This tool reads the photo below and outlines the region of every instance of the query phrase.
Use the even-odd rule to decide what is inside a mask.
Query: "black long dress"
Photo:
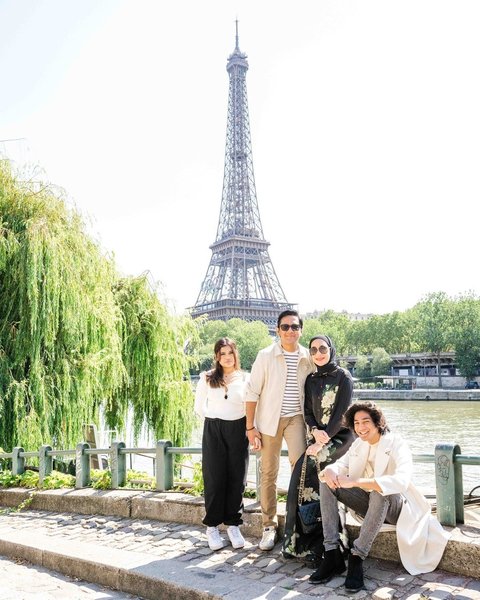
[[[325,430],[331,439],[321,454],[320,471],[346,453],[354,439],[353,433],[347,428],[342,427],[342,416],[352,402],[353,383],[350,373],[337,365],[332,365],[327,369],[320,369],[315,373],[309,375],[305,383],[305,421],[310,432],[312,427]],[[308,534],[303,533],[298,521],[298,493],[302,466],[305,455],[302,455],[297,462],[292,473],[287,498],[287,507],[283,548],[283,556],[300,558],[307,557],[312,560],[320,558],[323,552],[323,537],[320,523],[318,529]],[[304,492],[301,502],[319,499],[319,486],[316,457],[308,456]],[[314,443],[313,435],[310,443]]]

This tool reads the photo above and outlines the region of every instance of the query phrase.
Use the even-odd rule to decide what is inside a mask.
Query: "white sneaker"
[[[238,549],[243,548],[245,544],[245,540],[242,535],[240,531],[238,526],[229,526],[227,529],[227,533],[233,548]]]
[[[259,544],[259,548],[265,551],[272,550],[277,540],[277,534],[275,526],[264,527],[262,538]]]
[[[209,547],[212,550],[218,550],[224,547],[224,540],[221,536],[218,527],[207,527],[206,534]]]

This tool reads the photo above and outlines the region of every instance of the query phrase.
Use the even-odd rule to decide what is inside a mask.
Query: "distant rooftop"
[[[366,320],[374,316],[374,313],[350,313],[345,310],[339,312],[337,311],[332,311],[337,314],[343,315],[352,321],[361,321]],[[303,316],[306,318],[319,318],[324,314],[331,311],[327,310],[316,310],[309,313],[307,313]]]

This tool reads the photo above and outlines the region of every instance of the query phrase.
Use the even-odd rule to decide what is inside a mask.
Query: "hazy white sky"
[[[357,312],[387,312],[409,308],[426,293],[441,290],[453,295],[470,290],[479,291],[477,206],[480,190],[480,2],[476,0],[307,0],[294,3],[281,0],[230,0],[169,2],[158,0],[0,0],[0,140],[26,138],[25,144],[0,143],[0,149],[41,164],[47,180],[65,188],[70,201],[86,218],[105,251],[114,252],[120,272],[137,275],[148,269],[178,312],[194,304],[211,256],[209,245],[214,242],[221,200],[228,88],[227,57],[234,49],[235,17],[240,20],[240,48],[248,54],[250,68],[247,77],[254,164],[260,213],[273,264],[288,300],[297,303],[301,312],[327,308]]]

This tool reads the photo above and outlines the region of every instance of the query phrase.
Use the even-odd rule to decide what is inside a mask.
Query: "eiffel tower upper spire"
[[[238,21],[236,21],[235,49],[228,59],[226,68],[229,75],[229,91],[224,174],[221,207],[215,242],[211,245],[212,255],[208,269],[192,313],[194,317],[206,314],[209,319],[226,320],[235,316],[249,321],[258,320],[266,323],[271,331],[275,330],[278,313],[293,306],[287,302],[271,262],[268,251],[269,244],[264,238],[257,200],[253,164],[246,83],[246,74],[249,67],[246,54],[241,51],[239,46]]]

